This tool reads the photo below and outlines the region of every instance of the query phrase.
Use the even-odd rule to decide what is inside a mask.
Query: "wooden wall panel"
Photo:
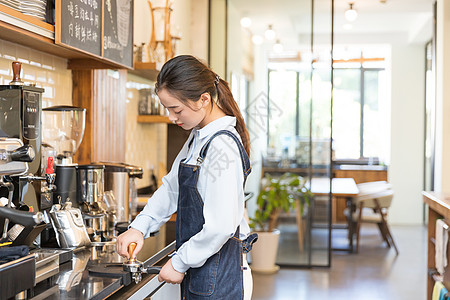
[[[125,156],[126,142],[125,137],[126,123],[126,82],[127,70],[112,71],[99,69],[101,70],[73,70],[74,89],[73,94],[73,102],[75,106],[80,106],[88,109],[86,126],[84,139],[77,154],[77,162],[81,164],[97,161],[120,162],[125,162]]]
[[[92,122],[91,124],[93,109],[92,102],[93,96],[93,70],[78,70],[76,71],[72,71],[73,88],[72,95],[72,101],[74,106],[81,107],[86,109],[86,120],[84,136],[81,144],[79,148],[75,154],[74,161],[79,164],[87,164],[91,162],[92,144],[92,133],[90,128],[92,127]]]

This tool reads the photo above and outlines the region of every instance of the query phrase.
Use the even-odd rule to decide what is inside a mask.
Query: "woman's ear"
[[[210,104],[211,100],[211,97],[209,93],[205,93],[201,94],[200,100],[202,104],[202,107],[206,107]]]

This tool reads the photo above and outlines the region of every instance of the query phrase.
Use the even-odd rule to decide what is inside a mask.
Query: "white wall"
[[[392,44],[391,61],[391,163],[389,167],[389,180],[392,184],[395,192],[394,200],[389,215],[390,222],[398,224],[422,224],[423,204],[421,194],[423,187],[424,141],[425,61],[425,46],[412,45],[400,43]]]
[[[448,54],[450,49],[450,39],[449,35],[450,17],[450,4],[448,1],[438,0],[437,3],[436,62],[436,148],[435,191],[449,193],[450,191],[450,158],[449,154],[450,150],[450,118],[448,117],[450,109],[450,86],[448,83],[450,79],[450,58]]]
[[[395,34],[351,35],[340,36],[336,38],[336,44],[350,44],[356,41],[359,45],[364,44],[388,44],[391,48],[391,54],[388,61],[390,78],[391,125],[390,138],[390,164],[388,168],[388,180],[392,183],[395,195],[389,215],[389,221],[393,224],[422,224],[423,205],[421,193],[423,189],[424,140],[425,88],[425,44],[410,44],[410,36],[406,33],[397,33]]]

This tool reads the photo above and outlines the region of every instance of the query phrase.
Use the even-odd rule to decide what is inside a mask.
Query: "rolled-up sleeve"
[[[188,142],[192,136],[192,132],[176,158],[169,173],[162,178],[162,184],[147,201],[147,203],[144,208],[130,225],[130,227],[138,230],[142,232],[145,238],[149,237],[152,232],[158,231],[161,226],[170,219],[171,215],[176,212],[177,208],[178,194],[178,170],[180,161],[186,156],[188,147]]]
[[[205,222],[200,232],[193,236],[180,247],[172,258],[172,264],[175,270],[179,272],[184,272],[193,267],[201,267],[206,261],[211,256],[218,252],[228,239],[233,236],[243,217],[244,205],[244,197],[243,184],[244,178],[242,164],[237,143],[228,136],[222,135],[216,138],[212,141],[204,162],[201,167],[200,172],[201,181],[205,185],[197,187],[204,190],[199,194],[205,195],[203,200],[204,204],[203,211]]]

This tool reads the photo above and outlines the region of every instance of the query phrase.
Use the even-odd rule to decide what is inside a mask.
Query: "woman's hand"
[[[184,277],[184,273],[181,273],[175,270],[173,267],[170,259],[162,268],[158,276],[159,283],[160,282],[165,281],[166,283],[179,284],[181,283]]]
[[[143,234],[139,230],[132,228],[130,228],[125,232],[118,236],[116,243],[117,252],[120,256],[125,257],[129,259],[130,258],[128,252],[128,245],[134,242],[135,243],[137,244],[135,249],[132,255],[132,258],[135,258],[139,251],[142,249],[144,241]]]

